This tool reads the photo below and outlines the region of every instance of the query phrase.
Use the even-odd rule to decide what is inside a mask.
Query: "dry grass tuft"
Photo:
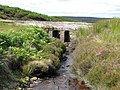
[[[119,31],[120,23],[120,19],[114,19],[110,20],[106,20],[98,22],[93,25],[93,28],[91,28],[88,30],[90,31],[81,29],[80,28],[79,33],[81,32],[85,34],[80,34],[79,39],[80,40],[78,45],[73,53],[73,57],[74,61],[72,67],[73,73],[74,73],[80,77],[84,77],[88,79],[92,85],[94,85],[99,89],[103,88],[114,90],[118,90],[119,86],[118,84],[120,80],[120,36],[120,29]]]

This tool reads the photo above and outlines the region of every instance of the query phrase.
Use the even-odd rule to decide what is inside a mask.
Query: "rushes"
[[[119,18],[115,18],[110,20],[105,20],[94,23],[92,28],[86,29],[85,30],[81,29],[78,30],[79,34],[78,37],[80,41],[77,47],[73,53],[74,62],[73,65],[73,72],[79,76],[80,77],[84,76],[85,77],[89,80],[91,84],[95,86],[99,89],[105,88],[111,90],[117,90],[118,88],[119,83],[120,79],[120,20]]]

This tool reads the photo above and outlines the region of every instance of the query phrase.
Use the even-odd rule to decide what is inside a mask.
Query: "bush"
[[[4,30],[0,32],[0,72],[1,70],[0,76],[0,80],[2,80],[3,80],[3,82],[1,81],[0,84],[1,87],[6,84],[7,84],[7,81],[11,80],[11,82],[13,78],[10,77],[16,75],[17,75],[18,78],[28,75],[30,76],[39,75],[37,74],[41,75],[45,73],[50,74],[47,72],[54,72],[58,69],[60,65],[60,61],[59,59],[61,55],[65,49],[65,45],[61,42],[49,36],[47,32],[44,30],[38,27],[31,27],[33,26],[28,27],[22,26],[24,27],[8,25],[7,29],[10,28],[14,28],[10,30]],[[7,26],[7,24],[3,24],[3,26]],[[16,74],[16,72],[18,72],[21,74]],[[4,82],[5,81],[6,79],[6,82]]]
[[[48,55],[49,56],[45,59],[37,60],[30,61],[27,65],[26,63],[23,67],[23,72],[28,75],[30,76],[33,75],[37,76],[41,76],[46,73],[49,74],[53,73],[54,72],[58,69],[60,65],[60,61],[58,57],[52,54]],[[50,72],[51,71],[53,72]]]
[[[63,52],[63,48],[64,50],[65,48],[64,44],[59,41],[57,41],[49,36],[46,31],[43,30],[37,27],[27,27],[22,29],[20,29],[16,32],[15,30],[6,31],[2,31],[0,34],[1,49],[1,53],[2,53],[4,49],[7,55],[7,58],[11,58],[12,64],[12,68],[13,70],[22,71],[22,67],[28,67],[33,64],[37,64],[37,63],[30,63],[37,60],[45,59],[44,62],[45,64],[50,66],[53,62],[53,67],[55,67],[56,68],[59,62],[58,60]],[[51,60],[52,62],[47,62],[51,58],[48,58],[49,54],[52,58],[53,57],[52,59],[56,59],[56,61],[52,60]],[[28,72],[28,73],[32,72],[31,73],[36,69],[34,68],[33,67],[33,71]],[[40,63],[38,62],[38,66]]]
[[[51,66],[51,68],[55,70],[59,69],[60,65],[60,61],[59,57],[58,57],[53,54],[49,54],[48,56],[50,59],[52,63]]]
[[[27,74],[28,75],[30,75],[34,73],[34,74],[38,74],[41,75],[41,73],[46,72],[48,71],[49,67],[49,66],[42,61],[40,61],[34,60],[36,61],[32,61],[27,64],[28,65],[23,66],[23,72]],[[35,73],[36,72],[38,73]]]
[[[37,53],[34,57],[33,55],[30,59],[32,60],[29,60],[28,64],[25,64],[23,67],[23,71],[28,75],[34,74],[41,75],[44,73],[51,72],[47,74],[49,74],[54,72],[58,69],[60,65],[60,61],[59,59],[63,53],[64,49],[63,51],[64,44],[59,41],[56,45],[56,42],[58,42],[58,41],[55,41],[53,42],[52,42],[48,44],[43,47],[42,51],[37,52]],[[59,47],[56,47],[57,46]]]

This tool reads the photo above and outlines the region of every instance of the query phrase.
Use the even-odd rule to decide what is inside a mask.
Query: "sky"
[[[11,6],[14,7],[19,7],[23,9],[29,10],[40,13],[49,15],[50,16],[77,16],[94,17],[110,17],[108,18],[115,17],[120,17],[120,0],[0,0],[0,4],[5,5]]]

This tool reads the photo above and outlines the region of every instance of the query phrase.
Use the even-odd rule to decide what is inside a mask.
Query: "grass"
[[[110,90],[117,90],[119,86],[120,76],[120,22],[119,24],[120,20],[119,18],[115,18],[113,19],[100,21],[93,24],[93,27],[85,29],[79,29],[78,32],[78,37],[79,43],[77,47],[73,53],[73,56],[74,60],[72,68],[74,73],[79,77],[83,77],[88,78],[86,79],[90,81],[90,83],[96,87],[98,88],[96,89],[104,90],[103,88]]]
[[[5,31],[13,29],[18,31],[23,29],[24,26],[20,26],[16,27],[17,26],[12,23],[8,23],[8,24],[4,22],[0,22],[0,31]]]

